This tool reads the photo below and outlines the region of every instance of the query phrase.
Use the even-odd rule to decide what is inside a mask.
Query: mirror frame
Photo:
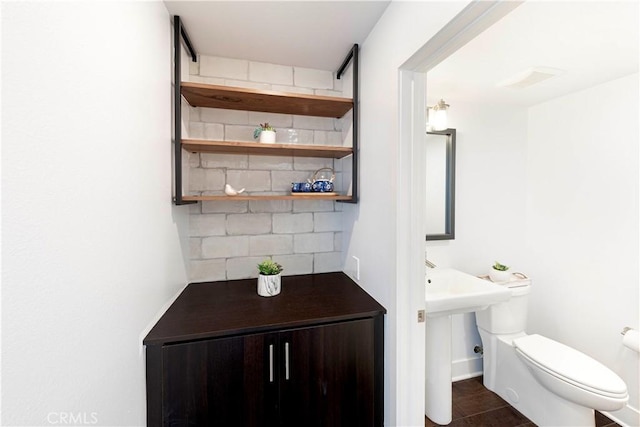
[[[426,234],[426,241],[443,240],[455,240],[455,166],[456,144],[456,129],[449,128],[441,131],[432,130],[427,132],[427,134],[442,135],[447,136],[446,143],[446,181],[445,220],[445,232],[442,234]]]

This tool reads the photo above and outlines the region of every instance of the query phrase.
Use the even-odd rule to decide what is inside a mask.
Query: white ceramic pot
[[[276,139],[276,131],[262,130],[260,133],[259,138],[259,142],[262,143],[275,143]]]
[[[510,280],[511,276],[511,272],[507,271],[500,271],[493,268],[491,268],[489,272],[489,276],[492,282],[505,282]]]
[[[260,296],[269,297],[274,296],[279,294],[281,290],[281,274],[273,275],[264,275],[260,274],[258,277],[257,292]]]

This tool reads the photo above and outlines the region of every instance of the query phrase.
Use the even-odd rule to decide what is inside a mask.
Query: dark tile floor
[[[521,414],[500,397],[483,386],[481,377],[473,378],[453,383],[452,392],[453,396],[452,421],[449,425],[450,427],[475,426],[500,427],[535,427],[534,423]],[[596,427],[620,427],[620,426],[596,411]],[[425,416],[425,427],[439,426]]]

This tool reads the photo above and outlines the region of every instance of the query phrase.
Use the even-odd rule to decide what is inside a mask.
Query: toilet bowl
[[[515,279],[504,284],[511,290],[512,296],[509,301],[491,306],[487,309],[476,313],[476,319],[484,350],[483,380],[486,387],[499,395],[535,423],[541,426],[595,426],[594,410],[609,411],[621,409],[628,401],[627,387],[620,377],[604,365],[581,352],[558,342],[537,334],[528,335],[524,331],[526,320],[528,295],[531,288],[531,279]]]

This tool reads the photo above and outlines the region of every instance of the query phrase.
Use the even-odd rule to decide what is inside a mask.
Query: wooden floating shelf
[[[187,151],[192,152],[230,154],[245,154],[279,156],[316,157],[340,159],[354,153],[351,147],[316,145],[284,144],[269,144],[249,142],[227,141],[202,140],[196,139],[182,139],[182,147]]]
[[[337,195],[328,195],[313,193],[314,194],[278,195],[245,195],[247,196],[240,195],[236,196],[216,195],[188,196],[182,196],[183,201],[246,201],[269,200],[351,200],[353,196]]]
[[[186,82],[181,82],[181,93],[191,106],[276,113],[325,117],[340,118],[353,108],[353,100],[349,98],[334,97],[283,92],[268,90],[262,90]]]

